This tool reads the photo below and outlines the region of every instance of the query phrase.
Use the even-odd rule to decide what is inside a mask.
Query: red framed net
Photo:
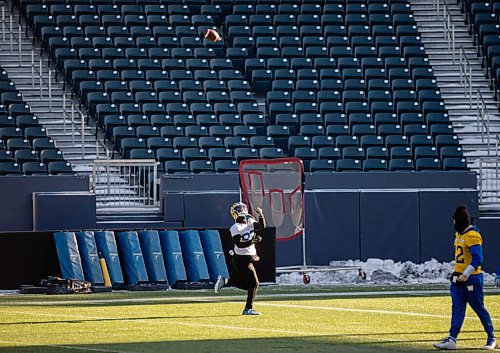
[[[241,187],[244,199],[248,206],[250,211],[255,217],[255,209],[258,207],[262,208],[266,219],[267,225],[276,229],[276,239],[281,240],[289,240],[302,234],[304,230],[304,177],[302,160],[296,158],[280,158],[276,159],[265,159],[245,160],[240,163],[239,170]]]

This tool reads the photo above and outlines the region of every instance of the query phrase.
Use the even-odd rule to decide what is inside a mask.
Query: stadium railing
[[[97,212],[115,209],[145,209],[153,211],[159,210],[158,187],[158,172],[156,160],[151,159],[118,160],[108,159],[94,160],[91,188],[97,195]]]
[[[480,173],[478,174],[479,196],[480,205],[485,206],[497,204],[500,202],[500,158],[498,155],[495,157],[481,157],[479,161]],[[497,143],[497,147],[499,142],[499,137],[497,134]]]
[[[491,153],[491,146],[490,141],[491,143],[490,122],[490,115],[487,106],[483,97],[479,89],[477,91],[477,124],[478,131],[482,132],[481,133],[481,140],[484,144],[486,136],[487,142],[486,140],[487,146],[487,152],[489,156]],[[497,157],[498,155],[498,149],[497,151]]]
[[[464,88],[464,94],[465,96],[469,95],[469,107],[472,108],[472,67],[466,55],[464,48],[460,45],[460,58],[459,62],[460,64],[460,83]]]

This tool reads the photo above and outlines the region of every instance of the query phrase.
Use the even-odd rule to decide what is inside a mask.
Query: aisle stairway
[[[439,16],[433,0],[410,0],[411,5],[423,43],[433,69],[453,125],[454,130],[459,137],[464,150],[468,165],[474,172],[480,173],[479,158],[495,155],[495,135],[500,133],[500,117],[498,102],[494,98],[494,92],[490,89],[489,82],[485,75],[485,69],[481,67],[481,58],[477,58],[477,49],[473,43],[473,37],[469,33],[459,6],[453,1],[447,3],[452,22],[455,28],[455,61],[453,63],[452,46],[449,47],[444,35],[445,29],[443,18],[443,7],[441,3]],[[459,61],[460,47],[464,49],[467,58],[472,68],[472,106],[470,106],[470,95],[465,93],[464,84],[460,82],[460,65]],[[486,105],[489,116],[491,137],[489,149],[487,136],[481,134],[478,121],[477,102],[476,97],[479,89]],[[488,184],[494,176],[491,169],[483,169],[482,174]],[[492,204],[482,207],[483,210],[495,210],[500,211],[500,204]],[[482,179],[478,175],[478,180]]]

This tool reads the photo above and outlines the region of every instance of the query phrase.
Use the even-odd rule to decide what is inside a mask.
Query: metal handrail
[[[72,144],[75,145],[75,130],[80,130],[81,142],[81,153],[82,159],[84,159],[85,151],[85,139],[84,135],[85,131],[85,115],[73,102],[68,96],[65,91],[62,98],[63,104],[63,131],[66,132],[66,123],[68,114],[67,107],[67,103],[69,100],[71,112],[70,116],[71,118],[71,128]],[[78,113],[80,117],[80,128],[75,121],[75,113]]]
[[[482,207],[489,204],[498,204],[500,201],[500,157],[495,157],[483,157],[479,158],[479,173],[478,177],[479,197],[479,202]],[[499,142],[499,137],[497,134],[497,145]]]
[[[9,21],[8,19],[9,24],[7,27],[6,24],[5,7],[3,3],[1,6],[1,24],[2,38],[2,42],[5,43],[6,39],[6,33],[10,34],[9,35],[10,52],[14,54],[14,40],[16,32],[14,28],[13,17],[12,12],[9,16]],[[22,66],[22,44],[21,40],[22,34],[22,27],[19,23],[18,28],[18,42],[17,40],[18,48],[18,56],[19,66]]]
[[[455,25],[452,19],[451,13],[447,5],[444,1],[443,6],[443,20],[444,32],[444,36],[447,41],[448,46],[448,50],[452,52],[452,61],[455,65],[455,53],[456,49],[455,44]]]
[[[440,0],[433,0],[433,4],[434,6],[437,10],[437,18],[439,21],[440,17]]]
[[[71,128],[72,144],[75,145],[75,130],[80,132],[82,149],[82,154],[81,152],[82,159],[84,159],[85,151],[85,136],[84,138],[85,131],[85,127],[86,115],[73,101],[70,94],[63,92],[63,131],[66,132],[68,114],[71,118]],[[105,151],[106,159],[110,159],[110,152],[108,148],[105,143],[96,136],[96,143],[95,148],[96,158],[99,159],[99,153],[101,148]],[[80,117],[79,125],[75,119],[75,114],[78,114]],[[68,105],[70,108],[68,112]]]
[[[97,193],[97,185],[103,186],[100,190],[105,192],[98,195],[103,201],[97,204],[98,208],[103,209],[126,209],[130,207],[145,207],[149,209],[159,209],[157,174],[158,173],[156,160],[152,159],[139,159],[127,160],[102,159],[94,161],[93,165],[92,180],[92,184],[91,188]],[[133,199],[130,199],[130,194],[126,191],[131,188],[137,190]]]
[[[481,131],[481,140],[484,144],[485,133],[487,140],[487,147],[488,155],[490,155],[490,119],[489,112],[484,99],[479,89],[477,91],[477,105],[476,109],[477,113],[477,125],[478,131]],[[498,150],[497,153],[498,155]]]
[[[100,155],[99,154],[101,146],[104,149],[106,157],[104,158],[109,159],[110,159],[110,151],[103,140],[99,139],[96,135],[96,159],[100,159]]]
[[[500,145],[500,136],[498,133],[495,137],[495,143],[496,157],[499,157],[500,155],[499,149]]]
[[[467,97],[467,93],[469,93],[469,107],[472,108],[472,67],[462,46],[460,46],[460,66],[459,64],[460,72],[460,84],[464,86],[464,93]]]

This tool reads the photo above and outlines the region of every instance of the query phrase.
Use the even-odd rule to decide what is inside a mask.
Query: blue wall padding
[[[187,275],[188,281],[192,282],[209,281],[210,277],[208,271],[207,265],[203,251],[198,231],[192,230],[187,230],[185,231],[179,232],[179,237]]]
[[[205,256],[206,261],[211,281],[214,283],[219,275],[225,278],[229,278],[229,275],[227,267],[220,237],[218,230],[205,230],[199,232],[201,242]]]
[[[184,261],[180,244],[178,232],[174,230],[168,230],[164,231],[160,231],[159,235],[162,252],[168,279],[168,281],[173,287],[178,282],[183,282],[187,281],[187,277],[184,265]]]
[[[75,279],[84,280],[84,275],[78,247],[76,237],[74,232],[55,232],[54,236],[58,257],[63,277]]]
[[[95,241],[94,236],[92,231],[82,231],[76,233],[76,237],[80,253],[81,259],[85,280],[89,281],[94,284],[100,285],[104,285],[104,279],[102,273],[98,255],[97,247]]]
[[[117,233],[116,237],[125,273],[128,285],[135,285],[141,283],[145,283],[149,281],[148,278],[144,260],[139,241],[137,231],[126,231]]]
[[[142,251],[147,272],[150,282],[161,283],[168,283],[162,251],[158,231],[154,230],[143,230],[138,232],[140,244]]]
[[[94,233],[96,243],[98,252],[100,252],[104,258],[106,262],[107,267],[111,280],[113,287],[120,287],[124,284],[124,280],[120,262],[120,260],[114,234],[112,231],[99,231]]]

